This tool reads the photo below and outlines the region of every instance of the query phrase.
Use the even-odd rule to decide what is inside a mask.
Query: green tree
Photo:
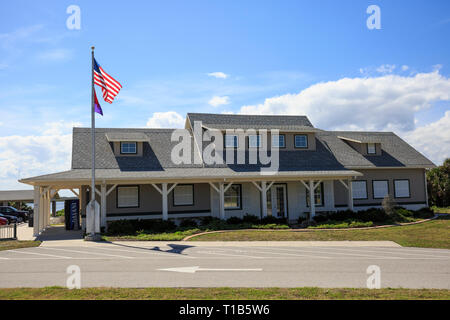
[[[429,199],[430,205],[434,205],[440,207],[446,207],[450,206],[450,158],[447,158],[441,166],[432,169],[427,172],[427,183]]]

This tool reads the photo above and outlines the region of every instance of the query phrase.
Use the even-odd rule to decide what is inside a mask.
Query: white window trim
[[[239,148],[239,139],[238,135],[234,134],[225,134],[225,147],[228,148]],[[233,138],[233,145],[228,145],[227,137],[235,137],[235,140]],[[234,140],[236,143],[237,144],[234,144]]]
[[[137,208],[140,206],[139,187],[140,186],[118,186],[117,189],[117,208]],[[124,195],[120,196],[121,189],[122,191],[125,189],[136,189],[136,194],[132,196],[137,196],[135,198],[136,204],[131,203],[130,199],[127,199],[128,202],[124,204],[120,204],[121,200],[124,201],[123,197],[125,196]],[[126,197],[131,198],[131,196],[127,195]]]
[[[357,181],[352,181],[352,189],[353,195],[352,193],[352,198],[356,200],[363,200],[368,199],[367,188],[367,181],[363,180],[355,180]],[[354,186],[359,185],[363,185],[364,190],[363,191],[365,195],[364,197],[355,197],[355,192],[357,191],[361,192],[361,190],[357,190],[359,189]]]
[[[388,195],[389,195],[389,181],[387,180],[373,180],[372,182],[373,194],[373,198],[376,199],[382,199]],[[376,193],[375,184],[375,183],[380,182],[386,183],[386,193],[382,196],[376,196],[375,191]]]
[[[123,154],[137,154],[137,142],[121,142],[120,145],[120,153]],[[135,148],[135,151],[133,152],[124,152],[123,148],[123,144],[124,145],[127,144],[134,144]]]
[[[227,191],[227,192],[233,188],[234,187],[238,187],[239,192],[237,196],[237,206],[227,207],[226,204],[226,198],[235,198],[235,196],[227,196],[225,191],[224,198],[225,210],[240,210],[242,207],[242,202],[241,204],[242,198],[242,185],[238,185],[232,185]]]
[[[260,148],[261,146],[261,135],[250,135],[248,136],[249,142],[249,148]],[[252,138],[255,138],[256,136],[256,145],[252,145]]]
[[[394,197],[397,198],[409,198],[411,197],[410,182],[408,179],[395,179],[394,182]],[[407,184],[407,195],[400,195],[400,197],[397,193],[400,188],[397,187],[397,182],[406,182]]]
[[[272,135],[272,147],[285,148],[286,144],[285,143],[285,135],[283,134],[280,134],[276,135]],[[280,145],[280,139],[282,136],[283,145]],[[274,144],[274,141],[277,141],[277,145]],[[275,137],[279,138],[275,140],[274,139]]]
[[[367,146],[367,154],[376,154],[376,144],[374,143],[368,143]],[[373,149],[370,148],[373,147]],[[374,150],[373,151],[373,152],[370,151]]]
[[[301,148],[305,149],[308,148],[309,141],[308,140],[308,135],[304,134],[297,134],[295,135],[294,136],[294,144],[295,148]],[[298,146],[297,143],[297,137],[304,137],[306,138],[305,142],[306,140],[306,145],[304,146]]]
[[[173,193],[173,205],[176,206],[193,206],[194,204],[194,186],[191,184],[187,185],[178,185],[174,188]],[[181,188],[185,188],[189,186],[191,191],[189,196],[189,194],[186,194],[180,196],[187,198],[190,197],[190,201],[188,201],[186,200],[185,202],[177,203],[177,197],[176,199],[177,190],[179,193]]]

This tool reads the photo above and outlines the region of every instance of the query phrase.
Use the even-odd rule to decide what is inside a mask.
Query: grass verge
[[[408,300],[415,299],[426,300],[433,299],[450,300],[450,290],[426,289],[389,289],[391,288],[374,290],[353,288],[334,288],[330,289],[310,287],[298,288],[141,288],[90,288],[74,290],[58,287],[49,287],[45,288],[30,288],[0,289],[0,300],[135,300],[186,300],[190,299],[197,300],[312,300],[355,300]]]
[[[373,241],[386,240],[393,241],[403,246],[410,247],[443,248],[450,249],[450,220],[446,219],[440,219],[414,225],[390,227],[377,229],[351,230],[321,230],[299,231],[263,231],[257,230],[253,231],[249,230],[206,234],[191,238],[190,241],[346,241]]]
[[[0,251],[4,250],[8,250],[24,248],[33,247],[38,247],[41,243],[41,241],[28,241],[10,240],[0,240]]]

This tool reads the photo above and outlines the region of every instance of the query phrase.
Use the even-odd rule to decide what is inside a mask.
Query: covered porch
[[[310,220],[320,211],[336,210],[334,203],[334,182],[342,184],[347,191],[348,208],[353,210],[352,185],[351,181],[362,174],[353,170],[323,171],[279,172],[274,175],[262,175],[258,173],[237,173],[226,167],[226,176],[224,170],[220,170],[221,176],[217,175],[218,168],[214,175],[208,175],[208,169],[204,168],[197,171],[197,175],[189,175],[189,170],[176,170],[177,176],[172,172],[160,176],[146,177],[149,173],[145,172],[139,177],[134,171],[123,177],[123,172],[113,177],[105,177],[106,170],[97,170],[96,199],[100,206],[98,216],[83,218],[83,229],[88,224],[93,223],[98,232],[107,229],[107,221],[122,219],[162,219],[195,218],[205,216],[214,216],[221,219],[249,214],[261,217],[274,216],[282,216],[290,220],[295,220],[308,213]],[[86,205],[89,200],[90,186],[90,170],[71,170],[62,173],[27,179],[21,181],[34,185],[35,214],[34,219],[34,233],[36,237],[50,225],[51,199],[58,190],[69,189],[80,199],[80,215],[86,217]],[[174,201],[174,188],[193,184],[193,193],[197,203],[191,208],[187,205],[177,206]],[[139,201],[138,205],[130,208],[118,206],[118,189],[132,187],[137,189]],[[233,200],[229,194],[232,189],[239,189],[239,200]],[[230,209],[230,202],[239,202],[239,206]],[[78,179],[69,178],[74,176],[75,171]],[[150,175],[157,175],[153,171]]]

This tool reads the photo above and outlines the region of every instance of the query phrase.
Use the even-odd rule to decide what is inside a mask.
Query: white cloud
[[[17,135],[0,137],[0,171],[1,189],[16,189],[25,188],[26,186],[18,182],[18,179],[53,172],[68,170],[70,169],[70,165],[72,146],[72,126],[80,123],[75,123],[60,121],[59,122],[47,123],[43,126],[42,135],[21,136]]]
[[[182,116],[178,113],[174,111],[170,111],[166,112],[155,112],[152,117],[148,119],[147,123],[147,127],[152,128],[183,128],[185,123],[185,120],[183,116]]]
[[[407,71],[409,68],[410,67],[406,65],[402,65],[401,69],[403,70],[401,71]]]
[[[380,66],[375,70],[378,72],[384,74],[388,73],[392,73],[395,69],[396,67],[395,65],[385,64]]]
[[[387,75],[368,78],[344,78],[339,80],[315,84],[296,94],[288,94],[276,97],[268,98],[261,104],[241,107],[240,113],[249,114],[298,114],[307,115],[316,127],[331,130],[350,130],[393,131],[401,135],[416,130],[415,116],[418,112],[429,109],[435,101],[450,101],[450,79],[436,72],[422,73],[411,76]],[[430,147],[442,151],[442,146],[438,139],[431,139]],[[430,155],[432,161],[440,161],[435,155]],[[448,130],[443,130],[443,133],[448,135]]]
[[[414,130],[401,135],[406,141],[419,150],[432,160],[438,165],[441,165],[445,159],[450,157],[450,111],[447,111],[443,117],[437,121],[428,124],[417,128]]]
[[[208,101],[208,104],[214,107],[216,107],[222,105],[226,105],[230,103],[229,98],[228,96],[214,96],[213,98]]]
[[[229,77],[230,76],[222,72],[211,72],[213,73],[209,73],[206,75],[211,76],[217,78],[225,79]]]
[[[52,49],[54,50],[49,50],[41,53],[37,55],[38,60],[51,61],[49,62],[56,61],[61,61],[69,59],[72,57],[72,51],[67,49]]]

